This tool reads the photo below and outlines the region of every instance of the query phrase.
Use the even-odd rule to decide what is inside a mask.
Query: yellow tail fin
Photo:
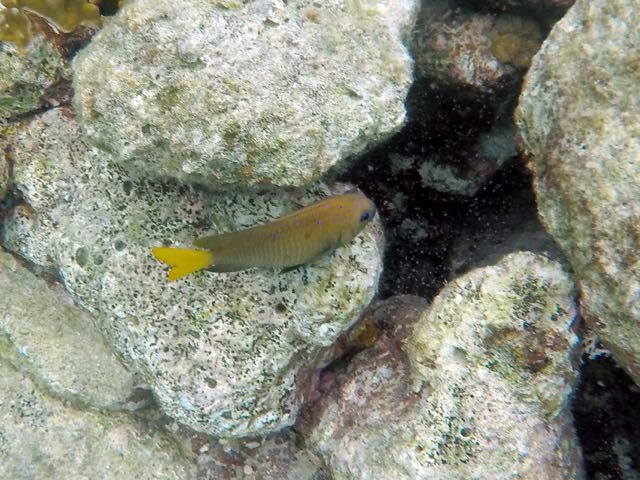
[[[173,281],[189,274],[208,267],[213,264],[213,255],[212,251],[164,247],[153,247],[152,252],[153,256],[157,259],[168,264],[172,267],[168,274],[168,280]]]

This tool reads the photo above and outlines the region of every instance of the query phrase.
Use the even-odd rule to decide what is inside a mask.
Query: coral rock
[[[0,152],[0,201],[2,201],[6,194],[9,186],[10,175],[9,168],[9,161],[6,155]],[[0,134],[2,134],[4,128],[0,127]]]
[[[474,270],[449,283],[421,315],[414,315],[412,329],[400,328],[390,338],[383,336],[377,345],[356,355],[344,373],[339,373],[330,392],[314,409],[307,445],[323,458],[335,480],[386,478],[398,480],[421,478],[444,479],[480,478],[567,479],[583,478],[580,453],[574,433],[567,401],[576,378],[573,362],[578,340],[571,327],[576,315],[574,283],[560,264],[529,252],[519,252],[505,257],[497,264]]]
[[[97,28],[101,27],[101,21],[100,12],[98,6],[86,0],[3,0],[16,5],[20,8],[36,14],[46,19],[64,32],[71,32],[81,25]]]
[[[530,58],[536,51],[542,40],[541,32],[535,20],[510,14],[496,15],[481,14],[461,8],[446,0],[439,0],[426,4],[421,11],[413,37],[412,48],[416,61],[417,70],[421,76],[434,80],[445,85],[455,85],[459,88],[470,88],[481,93],[487,93],[497,88],[516,83],[521,77],[520,69],[527,66]]]
[[[32,38],[33,31],[38,29],[36,25],[35,28],[26,12],[40,16],[63,32],[71,32],[81,25],[97,28],[101,27],[101,18],[98,6],[84,0],[0,0],[0,41],[13,43],[20,51],[24,51]]]
[[[385,0],[359,2],[325,1],[320,3],[305,1],[274,2],[263,0],[248,2],[211,2],[207,0],[141,0],[127,4],[77,57],[74,66],[75,104],[88,137],[100,148],[112,153],[136,177],[159,176],[202,182],[215,187],[247,187],[266,184],[301,186],[317,179],[333,165],[390,136],[401,127],[405,114],[403,102],[411,80],[412,64],[400,38],[411,27],[416,1],[396,2]]]
[[[622,365],[640,382],[640,187],[640,106],[638,94],[640,90],[640,72],[637,53],[640,48],[640,6],[636,0],[598,0],[577,2],[554,28],[533,62],[526,79],[517,114],[517,120],[534,177],[539,212],[543,223],[567,256],[580,282],[582,303],[581,310],[589,324]]]
[[[36,109],[40,106],[40,100],[47,88],[70,73],[66,62],[55,48],[42,36],[37,36],[21,54],[15,46],[0,42],[0,129],[5,121],[14,116],[24,114]],[[0,138],[5,135],[0,131]],[[5,152],[0,152],[0,157]]]

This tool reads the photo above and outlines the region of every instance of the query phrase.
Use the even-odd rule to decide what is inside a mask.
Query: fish
[[[376,215],[376,209],[374,203],[359,191],[351,191],[346,193],[327,197],[271,222],[238,231],[204,236],[193,241],[194,249],[155,246],[151,252],[156,259],[171,266],[168,276],[168,281],[174,281],[187,275],[205,269],[215,272],[234,272],[256,267],[289,270],[305,264],[313,263],[318,258],[340,246],[350,243]]]

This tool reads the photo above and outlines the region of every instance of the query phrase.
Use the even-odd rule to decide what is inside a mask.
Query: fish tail
[[[178,248],[162,247],[154,247],[151,252],[155,258],[171,266],[172,267],[168,274],[168,280],[173,281],[194,272],[207,268],[213,264],[213,252],[206,250],[198,250]]]

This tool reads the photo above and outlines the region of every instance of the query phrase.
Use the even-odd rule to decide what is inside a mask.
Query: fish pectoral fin
[[[292,266],[283,268],[283,269],[278,273],[283,274],[290,272],[299,268],[307,264],[303,263],[302,263]]]
[[[317,255],[308,261],[307,264],[310,264],[315,262],[320,258],[326,255],[334,250],[341,244],[336,242],[332,242],[327,246]]]
[[[292,266],[283,268],[280,272],[280,274],[286,273],[297,269],[303,266],[312,264],[316,262],[320,258],[335,249],[339,245],[332,242],[331,244],[324,249],[317,255],[306,262]]]
[[[211,251],[164,247],[154,247],[151,252],[155,258],[171,266],[168,276],[168,281],[173,281],[194,272],[207,268],[213,264],[213,254]]]
[[[336,242],[332,242],[317,256],[314,260],[329,253],[337,248],[341,245],[343,245],[338,241]]]

